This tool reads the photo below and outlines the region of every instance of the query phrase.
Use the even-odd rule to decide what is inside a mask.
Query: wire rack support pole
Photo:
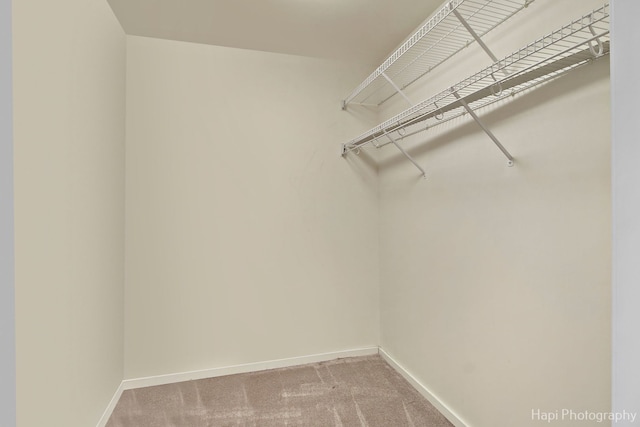
[[[398,93],[407,101],[412,108],[414,104],[402,90],[402,89],[398,87],[388,75],[384,72],[380,73],[389,83],[394,89]]]
[[[396,141],[392,136],[385,132],[384,134],[400,151],[410,162],[420,170],[423,177],[426,178],[426,173],[424,169],[402,148]]]
[[[506,149],[484,123],[475,113],[464,99],[462,99],[456,91],[452,89],[452,93],[455,98],[460,102],[465,109],[476,122],[490,138],[508,159],[508,166],[513,166],[514,162],[514,158]]]
[[[498,62],[498,59],[482,39],[464,18],[457,10],[453,10],[453,13],[475,40],[487,54],[491,58],[494,63]],[[508,75],[508,71],[505,68],[503,71],[506,77]]]

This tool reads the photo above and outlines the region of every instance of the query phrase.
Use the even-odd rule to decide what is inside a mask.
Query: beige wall
[[[531,419],[531,410],[553,411],[560,409],[607,411],[610,407],[610,290],[611,258],[609,83],[609,61],[607,57],[536,90],[481,112],[483,119],[517,159],[513,168],[476,124],[464,117],[427,132],[404,145],[427,171],[428,180],[420,179],[418,171],[391,146],[381,150],[380,171],[381,345],[471,427],[519,427],[540,425]],[[538,0],[525,13],[487,41],[499,57],[602,4],[583,0],[557,2]],[[486,56],[475,47],[468,60],[455,59],[455,69],[442,67],[419,92],[431,95],[488,64]],[[590,424],[558,422],[563,426]]]
[[[55,1],[26,0],[13,2],[15,151],[15,218],[17,374],[18,427],[50,426],[87,427],[97,423],[123,377],[124,168],[125,36],[106,2],[102,0],[71,0]]]
[[[340,99],[366,70],[360,69],[357,77],[348,65],[322,60],[129,36],[127,72],[126,321],[125,378],[136,378],[378,345],[378,233],[376,169],[361,160],[342,161],[339,156],[339,142],[373,124],[370,113],[352,118],[340,110]]]

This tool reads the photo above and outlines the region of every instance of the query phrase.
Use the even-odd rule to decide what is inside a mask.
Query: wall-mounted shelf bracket
[[[476,41],[489,56],[494,62],[498,62],[498,59],[488,47],[481,38],[457,10],[453,9],[452,12],[461,23]]]
[[[478,44],[492,60],[494,63],[498,62],[498,59],[478,34],[457,10],[453,9],[452,12],[460,22],[475,40]],[[508,76],[508,72],[506,69],[502,69],[505,76]]]
[[[513,157],[500,142],[497,138],[488,128],[484,123],[476,114],[466,101],[452,88],[451,91],[454,97],[461,103],[464,108],[476,122],[496,145],[508,159],[508,166],[510,167],[514,165],[514,159]]]
[[[384,136],[386,136],[398,149],[414,166],[420,170],[421,174],[425,179],[426,177],[426,173],[424,169],[405,151],[389,133],[385,132],[384,131]]]
[[[409,98],[402,90],[402,89],[398,87],[388,75],[384,72],[380,73],[388,83],[393,87],[395,91],[399,94],[406,100],[410,107],[412,107],[415,105]]]

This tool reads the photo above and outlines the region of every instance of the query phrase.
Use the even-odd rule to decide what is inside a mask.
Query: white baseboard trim
[[[267,361],[230,366],[196,371],[169,374],[125,380],[121,383],[96,427],[105,427],[118,401],[125,390],[203,379],[235,374],[261,371],[271,369],[290,367],[333,360],[341,358],[366,356],[379,354],[386,360],[388,364],[400,374],[456,427],[471,427],[443,403],[427,388],[383,349],[378,347],[370,347],[366,348],[341,351]]]
[[[282,368],[334,360],[340,358],[365,356],[378,354],[378,347],[369,347],[367,348],[326,353],[297,357],[245,364],[189,372],[169,374],[125,380],[122,383],[123,390],[168,384],[187,381],[203,379],[235,374],[261,371],[271,369]]]
[[[124,390],[123,383],[121,383],[115,393],[110,402],[108,406],[104,412],[97,425],[97,427],[105,427],[120,398]]]
[[[333,360],[341,358],[366,356],[379,354],[379,347],[368,347],[366,348],[341,351],[260,362],[181,373],[168,374],[156,376],[125,380],[119,386],[107,408],[98,422],[97,427],[105,427],[119,400],[123,392],[127,390],[145,387],[169,384],[186,381],[210,378],[228,375],[288,367]]]
[[[422,395],[441,413],[456,427],[471,427],[466,423],[439,399],[407,370],[387,353],[384,349],[379,348],[379,353],[383,359],[402,376]]]

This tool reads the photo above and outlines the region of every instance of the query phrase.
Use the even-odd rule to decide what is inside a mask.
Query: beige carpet
[[[453,427],[446,419],[379,356],[344,359],[295,367],[228,376],[124,391],[106,427],[202,427],[247,426],[257,427],[298,426],[417,427]]]

